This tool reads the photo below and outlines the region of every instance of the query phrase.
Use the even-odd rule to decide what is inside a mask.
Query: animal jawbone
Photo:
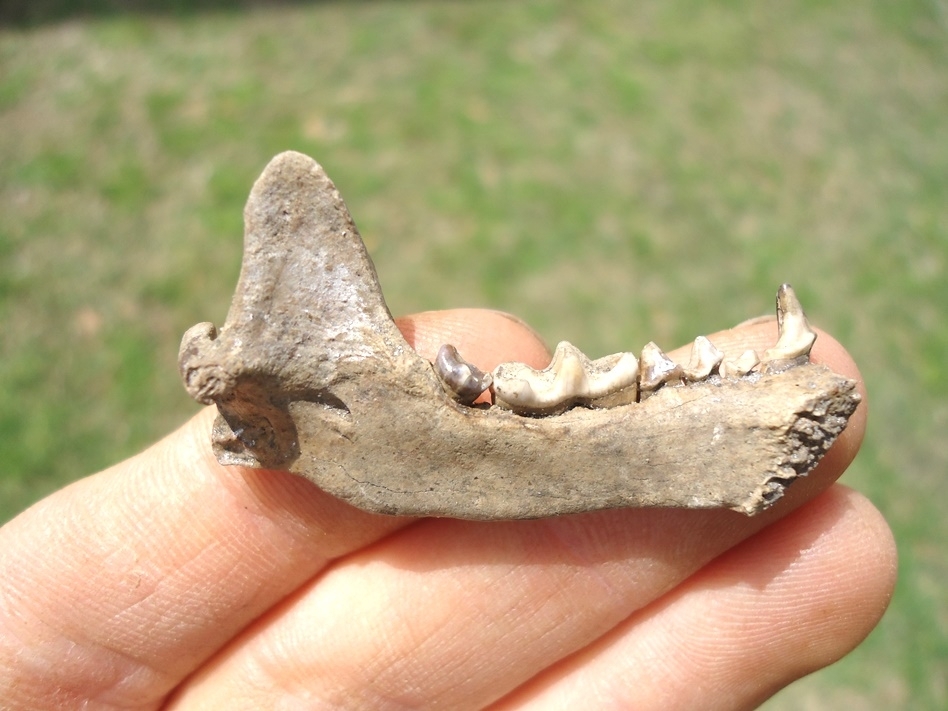
[[[778,341],[760,357],[752,351],[730,361],[707,338],[696,338],[688,364],[675,363],[652,343],[638,355],[620,353],[593,360],[565,341],[557,346],[549,367],[537,371],[521,363],[505,363],[485,374],[446,345],[433,364],[417,355],[395,326],[363,242],[338,191],[320,166],[308,156],[288,151],[275,157],[253,186],[245,211],[244,260],[225,325],[197,324],[183,335],[178,364],[187,391],[195,400],[218,407],[211,441],[220,463],[286,470],[303,476],[328,492],[366,510],[382,514],[490,519],[532,518],[619,507],[731,508],[752,516],[773,504],[794,480],[810,472],[842,430],[859,403],[855,383],[808,359],[814,336],[791,288],[783,285],[777,295]],[[493,406],[474,405],[488,391]]]

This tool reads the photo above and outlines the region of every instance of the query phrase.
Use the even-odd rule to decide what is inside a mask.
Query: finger
[[[896,577],[896,552],[892,535],[878,511],[864,497],[838,485],[799,511],[727,553],[660,600],[630,618],[600,640],[536,678],[496,707],[500,709],[573,709],[587,706],[591,698],[599,708],[674,709],[752,709],[792,681],[838,660],[861,642],[881,617],[891,598]]]
[[[851,459],[846,453],[830,459],[786,500],[765,515],[749,518],[727,511],[639,510],[609,511],[537,521],[481,523],[433,519],[396,533],[368,549],[340,560],[318,580],[266,616],[183,687],[171,708],[258,708],[303,703],[378,708],[405,706],[479,707],[496,700],[547,667],[585,647],[633,613],[663,595],[725,551],[828,487]],[[858,375],[849,360],[844,374]]]
[[[440,347],[445,344],[455,345],[466,359],[486,371],[492,370],[500,363],[514,359],[540,369],[549,364],[551,354],[540,337],[524,322],[509,313],[480,309],[454,309],[452,310],[423,312],[412,316],[396,319],[396,324],[419,354],[430,361],[434,361]],[[516,351],[511,351],[510,343],[518,344]]]
[[[0,530],[0,697],[13,707],[64,708],[94,699],[96,703],[131,708],[152,707],[188,674],[242,628],[336,558],[366,545],[407,524],[407,520],[366,514],[330,496],[303,479],[284,472],[219,466],[210,450],[211,410],[205,410],[174,434],[137,457],[62,490],[28,510]],[[493,312],[472,317],[476,331],[452,330],[452,337],[472,358],[531,357],[542,347],[532,332]],[[435,341],[436,318],[400,322],[421,342]]]

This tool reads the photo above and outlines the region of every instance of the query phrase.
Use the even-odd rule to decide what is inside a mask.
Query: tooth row
[[[773,370],[791,367],[809,356],[815,336],[791,287],[784,283],[777,292],[778,340],[774,347],[767,350],[762,358],[753,350],[748,350],[736,359],[729,359],[704,336],[695,339],[687,367],[675,363],[653,342],[644,346],[640,359],[631,353],[619,353],[592,360],[569,342],[563,341],[557,345],[550,365],[540,371],[520,362],[501,363],[490,373],[485,373],[463,359],[452,345],[441,346],[434,368],[446,389],[459,402],[470,405],[485,391],[490,389],[495,405],[523,414],[553,414],[579,404],[596,407],[612,407],[636,402],[663,386],[706,380],[716,373],[725,378],[743,377],[760,366]]]

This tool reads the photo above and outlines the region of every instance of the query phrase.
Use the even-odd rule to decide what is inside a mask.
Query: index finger
[[[0,698],[32,708],[64,708],[90,700],[126,708],[150,708],[244,627],[338,557],[359,549],[412,521],[369,514],[332,497],[305,480],[287,472],[220,466],[211,452],[209,431],[215,413],[209,408],[149,450],[102,473],[80,481],[42,501],[0,529]],[[534,361],[545,351],[537,336],[513,319],[492,311],[450,314],[400,320],[408,340],[427,350],[436,321],[463,350],[478,359],[517,358]]]

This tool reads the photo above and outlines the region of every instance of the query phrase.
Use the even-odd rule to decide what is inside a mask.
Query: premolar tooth
[[[496,405],[524,413],[547,413],[568,407],[576,403],[599,405],[601,400],[611,406],[635,401],[637,394],[638,359],[627,353],[616,354],[592,361],[569,342],[563,341],[557,345],[550,366],[540,371],[518,362],[500,364],[493,372],[493,391]]]
[[[689,365],[683,369],[684,376],[687,380],[695,382],[707,379],[715,369],[719,368],[724,359],[724,354],[717,348],[705,336],[698,336],[693,343]]]
[[[477,397],[492,385],[492,374],[484,372],[462,358],[454,346],[445,343],[439,350],[434,365],[435,371],[446,388],[462,404],[473,404]]]
[[[751,371],[761,362],[759,357],[755,350],[750,349],[743,352],[740,357],[734,360],[724,360],[719,369],[721,377],[742,377]]]
[[[807,320],[801,305],[792,288],[789,284],[784,284],[779,287],[776,300],[777,304],[778,338],[776,345],[764,353],[763,362],[783,360],[792,360],[804,356],[808,356],[816,337]]]
[[[642,350],[640,370],[641,376],[639,384],[642,391],[654,390],[663,384],[680,381],[684,375],[684,371],[681,365],[675,363],[653,342],[649,342]]]

